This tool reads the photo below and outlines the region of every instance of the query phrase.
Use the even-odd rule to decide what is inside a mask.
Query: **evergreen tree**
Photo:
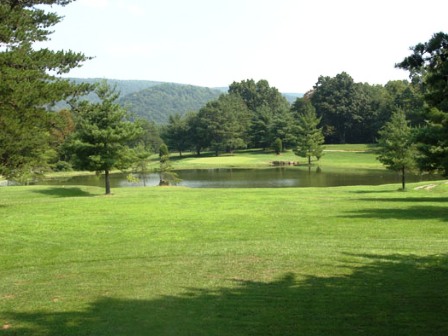
[[[85,101],[81,102],[77,108],[77,127],[71,142],[70,146],[74,154],[75,166],[80,169],[94,171],[98,173],[104,172],[105,176],[105,194],[111,194],[110,179],[110,171],[116,167],[124,168],[131,163],[128,159],[130,155],[130,149],[127,144],[141,133],[141,129],[138,124],[131,122],[127,111],[114,102],[118,98],[118,94],[103,81],[95,91],[101,101],[98,103],[90,103]]]
[[[62,100],[89,89],[89,84],[78,87],[68,81],[58,78],[52,74],[58,75],[69,72],[73,68],[78,66],[89,58],[79,53],[40,49],[36,46],[36,42],[48,41],[51,33],[51,28],[62,20],[57,14],[45,11],[43,5],[59,5],[63,6],[71,2],[70,0],[32,0],[28,1],[2,0],[0,4],[0,99],[1,103],[0,118],[0,174],[12,179],[17,179],[23,176],[31,176],[42,172],[46,169],[50,151],[49,147],[51,122],[51,118],[46,108],[54,102]]]
[[[290,136],[290,105],[284,96],[274,87],[270,87],[268,81],[262,80],[256,82],[252,79],[237,83],[237,82],[230,84],[229,93],[239,95],[251,112],[251,121],[249,127],[251,146],[265,148],[272,145],[277,137],[281,138],[284,145],[291,145],[293,140]]]
[[[413,136],[413,131],[406,119],[405,113],[401,110],[398,110],[392,114],[390,121],[386,123],[379,133],[380,137],[378,141],[379,151],[378,160],[385,165],[388,169],[399,172],[402,178],[402,189],[405,190],[405,177],[407,172],[415,168],[416,162],[415,160],[417,152]]]
[[[189,131],[188,119],[187,115],[181,116],[180,114],[170,115],[169,118],[168,125],[166,126],[162,136],[165,140],[169,147],[178,151],[180,156],[182,156],[182,152],[190,148],[191,144],[190,129]]]
[[[210,102],[200,110],[197,116],[199,120],[197,126],[200,132],[203,136],[203,140],[207,145],[215,151],[215,155],[218,156],[220,151],[225,151],[230,152],[237,148],[241,148],[246,146],[246,131],[250,116],[250,113],[242,99],[238,95],[232,94],[223,94],[217,100]]]
[[[314,156],[319,160],[323,153],[323,149],[324,137],[322,132],[322,128],[317,127],[322,119],[317,117],[316,112],[309,100],[302,98],[297,99],[292,108],[295,113],[296,124],[295,125],[296,138],[297,144],[294,153],[299,156],[308,158],[308,165],[311,165],[311,157]]]
[[[414,82],[422,83],[424,98],[429,107],[425,113],[426,124],[419,133],[417,139],[419,143],[419,150],[423,155],[419,162],[420,168],[429,171],[439,171],[448,177],[448,34],[440,32],[433,35],[429,41],[425,43],[420,43],[410,49],[414,52],[396,66],[410,71],[410,76]]]

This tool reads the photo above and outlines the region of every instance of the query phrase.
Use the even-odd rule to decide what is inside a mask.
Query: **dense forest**
[[[300,120],[305,113],[314,115],[319,122],[317,128],[321,131],[326,143],[376,143],[379,131],[390,118],[394,111],[403,110],[413,126],[420,126],[424,124],[423,112],[425,107],[421,84],[405,80],[391,81],[384,85],[371,85],[367,83],[356,83],[350,75],[344,72],[332,77],[319,77],[314,87],[291,105],[279,91],[265,80],[258,81],[250,80],[232,83],[227,93],[202,107],[199,111],[184,116],[170,117],[168,125],[162,129],[162,137],[172,149],[181,152],[194,148],[198,154],[201,149],[212,148],[217,154],[221,151],[230,151],[237,148],[271,148],[275,140],[280,139],[283,148],[295,148],[300,140]]]

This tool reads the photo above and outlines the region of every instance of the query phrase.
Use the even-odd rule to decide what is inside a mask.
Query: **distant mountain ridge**
[[[193,111],[197,111],[209,102],[219,97],[222,93],[221,91],[207,88],[189,85],[184,85],[168,83],[164,83],[150,87],[146,89],[123,96],[118,101],[121,105],[126,107],[133,114],[158,123],[167,123],[170,115],[178,114],[183,115],[188,112]]]
[[[214,100],[227,91],[228,87],[222,87],[210,88],[184,84],[145,80],[123,80],[100,78],[68,78],[77,83],[88,83],[93,84],[105,80],[112,86],[115,86],[120,95],[118,103],[135,115],[160,124],[167,123],[170,115],[178,114],[183,115],[188,112],[193,111],[197,111],[204,106],[210,101]],[[287,100],[291,103],[304,94],[298,93],[283,94]],[[86,99],[92,101],[97,101],[95,94],[89,94]]]

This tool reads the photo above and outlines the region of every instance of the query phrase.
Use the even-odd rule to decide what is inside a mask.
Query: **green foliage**
[[[217,100],[210,102],[198,112],[196,128],[198,128],[197,132],[202,135],[202,141],[203,145],[211,148],[218,157],[220,151],[230,152],[238,148],[242,148],[246,146],[246,132],[250,116],[250,112],[247,108],[244,102],[238,95],[232,94],[223,94]]]
[[[1,1],[0,6],[0,93],[2,104],[0,114],[0,174],[11,179],[20,179],[22,175],[30,177],[41,174],[48,168],[48,159],[54,155],[50,154],[50,141],[51,118],[45,108],[54,102],[72,97],[77,92],[85,92],[89,86],[77,87],[55,76],[66,73],[88,59],[84,55],[70,51],[54,51],[38,48],[37,42],[46,41],[51,33],[51,28],[62,19],[57,14],[45,11],[43,5],[65,5],[71,1],[33,0],[35,1]]]
[[[138,146],[132,149],[133,158],[131,166],[131,170],[134,175],[130,174],[128,178],[129,181],[134,182],[143,181],[143,186],[146,186],[146,178],[151,172],[150,166],[151,160],[151,152],[147,150],[143,144],[139,144]]]
[[[163,141],[160,135],[160,127],[153,122],[143,119],[134,120],[142,130],[142,131],[135,141],[135,145],[143,145],[146,151],[157,153]]]
[[[358,90],[351,76],[344,72],[332,78],[320,76],[315,86],[311,99],[313,105],[316,109],[318,116],[322,118],[322,122],[325,126],[324,132],[329,142],[334,142],[345,143],[347,140],[347,135],[351,129],[355,126],[356,121],[359,117],[359,111],[357,107],[359,101]]]
[[[178,174],[173,171],[173,167],[170,161],[168,153],[167,155],[161,155],[160,158],[159,168],[155,171],[159,173],[160,183],[159,181],[159,186],[167,186],[171,184],[176,184],[181,181],[178,176]]]
[[[387,98],[392,110],[397,108],[405,111],[407,118],[412,126],[421,126],[425,123],[424,112],[424,99],[421,85],[417,81],[410,83],[406,80],[398,80],[394,81],[389,81],[384,87],[387,92]]]
[[[77,108],[77,125],[76,130],[70,142],[70,147],[74,156],[75,167],[82,170],[88,170],[98,172],[104,172],[106,177],[106,194],[110,194],[110,189],[109,172],[116,167],[124,168],[131,163],[129,159],[130,151],[128,143],[138,137],[141,131],[139,125],[130,121],[128,112],[115,103],[117,95],[113,88],[110,88],[106,82],[102,82],[95,90],[101,102],[99,103],[90,103],[86,101],[81,102]]]
[[[282,140],[279,138],[278,138],[274,141],[273,146],[273,148],[276,154],[278,155],[282,152],[283,148]]]
[[[405,189],[405,178],[406,172],[415,168],[416,162],[416,149],[413,131],[409,124],[403,111],[402,110],[398,110],[393,113],[390,121],[386,123],[379,133],[380,137],[378,141],[378,160],[385,165],[388,169],[399,172],[402,176],[402,188]]]
[[[291,145],[294,140],[290,137],[291,133],[290,131],[291,119],[289,104],[285,97],[274,87],[270,87],[268,81],[262,80],[256,82],[252,79],[232,83],[229,88],[229,93],[240,96],[252,114],[251,121],[247,132],[251,141],[250,146],[258,148],[260,147],[264,149],[273,144],[276,138],[280,138],[284,146]]]
[[[293,104],[293,109],[296,121],[295,128],[297,143],[294,153],[299,156],[308,158],[308,164],[311,165],[311,157],[314,156],[319,160],[323,154],[323,149],[324,137],[322,132],[322,128],[318,127],[322,118],[317,118],[316,111],[308,99],[300,98]]]
[[[162,143],[159,148],[159,155],[160,159],[164,158],[169,157],[169,153],[168,146],[166,144]]]
[[[208,102],[217,98],[221,93],[220,91],[196,86],[164,83],[159,85],[153,86],[147,89],[132,93],[119,99],[119,104],[126,107],[130,112],[142,118],[161,124],[167,124],[171,115],[179,114],[181,116],[190,111],[197,111]]]
[[[448,34],[440,32],[433,35],[431,39],[425,43],[420,43],[410,49],[414,52],[396,66],[410,71],[410,75],[413,81],[414,81],[422,84],[425,100],[429,106],[425,113],[425,118],[428,122],[420,132],[417,139],[420,144],[419,148],[424,157],[420,161],[420,167],[425,170],[442,172],[444,175],[448,175],[448,84],[447,80],[448,76]]]
[[[165,140],[169,147],[177,150],[182,157],[182,153],[192,147],[192,142],[190,126],[188,119],[193,117],[192,113],[182,116],[178,114],[172,115],[169,118],[168,124],[165,128],[162,136]]]
[[[55,163],[52,168],[54,170],[52,171],[61,172],[65,172],[72,171],[73,169],[71,163],[66,161],[59,161]]]
[[[390,117],[391,113],[398,108],[406,110],[413,124],[418,126],[422,121],[421,113],[424,106],[419,86],[405,81],[391,81],[384,86],[378,85],[370,85],[366,83],[355,83],[347,73],[343,72],[332,78],[321,76],[309,96],[318,116],[322,118],[321,123],[325,137],[327,143],[371,143],[375,141],[378,131]]]

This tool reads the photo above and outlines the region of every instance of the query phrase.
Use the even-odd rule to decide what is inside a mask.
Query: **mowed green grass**
[[[217,157],[212,153],[205,153],[198,157],[193,153],[186,153],[181,157],[176,153],[171,153],[171,161],[175,169],[193,169],[216,168],[262,168],[270,166],[273,161],[292,161],[297,162],[301,165],[307,165],[307,158],[300,157],[295,155],[292,150],[288,150],[277,156],[273,151],[257,149],[259,150],[240,150],[230,154],[226,153],[222,153]],[[324,155],[318,162],[313,156],[311,164],[325,168],[354,169],[385,169],[383,165],[376,159],[375,149],[374,145],[358,144],[325,145]]]
[[[103,188],[83,187],[0,187],[0,335],[318,335],[448,335],[448,183],[438,180],[431,189],[413,189],[423,183],[410,185],[407,192],[398,191],[399,185],[372,187],[258,189],[116,188],[113,196],[103,196]]]

